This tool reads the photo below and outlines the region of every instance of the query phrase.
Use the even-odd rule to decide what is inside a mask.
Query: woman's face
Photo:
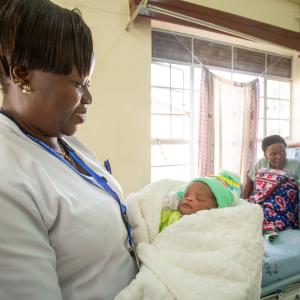
[[[28,131],[37,135],[52,137],[57,137],[65,135],[69,136],[74,134],[78,125],[84,123],[86,116],[87,106],[92,103],[92,97],[88,89],[93,70],[94,63],[89,75],[85,77],[80,77],[75,67],[69,75],[60,75],[49,72],[45,72],[37,70],[33,70],[29,71],[30,75],[30,84],[32,92],[22,101],[18,110],[25,125]]]
[[[284,144],[280,143],[276,143],[269,146],[267,148],[264,153],[266,158],[269,162],[271,167],[275,169],[283,169],[284,166],[286,162],[286,148]]]
[[[179,205],[179,210],[183,215],[187,214],[191,214],[201,210],[206,210],[218,207],[217,203],[215,199],[214,195],[210,189],[205,183],[201,182],[193,182],[189,187],[186,193],[185,192],[185,196]]]

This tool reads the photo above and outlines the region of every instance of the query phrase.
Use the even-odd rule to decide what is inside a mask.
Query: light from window
[[[190,178],[193,167],[191,167],[191,147],[190,143],[192,134],[191,131],[191,103],[190,86],[191,82],[190,75],[190,66],[168,63],[156,62],[152,64],[152,87],[151,91],[152,101],[151,109],[152,113],[151,122],[151,135],[152,139],[151,158],[151,166],[152,164],[151,176],[152,182],[165,178],[171,178],[179,180]]]

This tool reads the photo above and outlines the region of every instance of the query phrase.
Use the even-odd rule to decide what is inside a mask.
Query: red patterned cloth
[[[298,228],[298,208],[299,192],[296,180],[292,175],[285,171],[281,170],[262,168],[258,172],[255,178],[254,189],[249,199],[249,202],[259,204],[263,208],[264,214],[263,230],[270,231],[283,230],[287,228]],[[277,188],[276,188],[280,182],[284,182]]]

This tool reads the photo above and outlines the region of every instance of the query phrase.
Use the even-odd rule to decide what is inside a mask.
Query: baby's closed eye
[[[198,196],[196,199],[198,200],[196,201],[202,202],[206,202],[206,199],[202,197]]]

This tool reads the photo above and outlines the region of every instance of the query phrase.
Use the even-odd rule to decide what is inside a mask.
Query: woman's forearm
[[[253,182],[248,176],[246,182],[244,185],[242,189],[242,194],[241,198],[246,199],[248,199],[251,194],[253,190]]]

